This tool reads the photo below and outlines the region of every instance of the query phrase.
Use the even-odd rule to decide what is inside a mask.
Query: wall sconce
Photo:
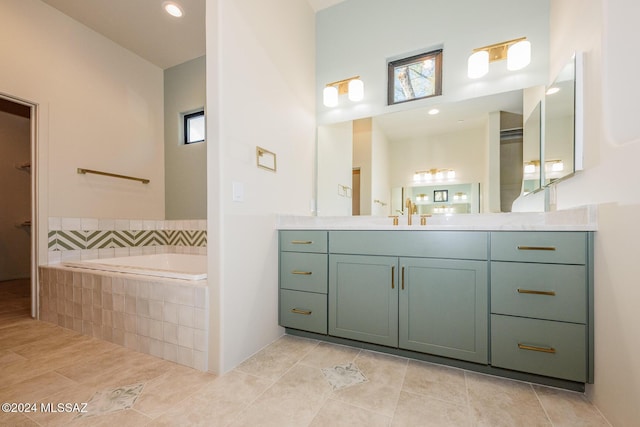
[[[465,201],[468,199],[467,193],[459,192],[455,194],[453,198],[454,202]]]
[[[548,172],[562,172],[564,169],[564,164],[562,160],[551,160],[545,162],[545,171]]]
[[[450,180],[454,180],[456,176],[456,172],[451,169],[429,169],[431,170],[416,171],[413,178],[414,182],[426,182],[437,181]]]
[[[339,95],[348,94],[349,101],[356,102],[361,101],[364,97],[364,84],[358,75],[344,80],[334,82],[327,84],[323,91],[323,104],[328,107],[334,107],[338,105],[338,101]]]
[[[524,174],[535,174],[540,171],[539,170],[540,163],[538,160],[527,162],[524,165]]]
[[[474,79],[482,77],[488,73],[489,62],[492,62],[507,59],[507,69],[513,71],[521,69],[525,67],[530,63],[531,57],[531,46],[530,42],[526,40],[526,36],[521,38],[474,49],[472,54],[468,60],[468,77]]]

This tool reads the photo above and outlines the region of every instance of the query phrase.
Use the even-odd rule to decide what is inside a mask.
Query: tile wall
[[[208,292],[206,280],[198,281],[197,286],[184,280],[148,278],[117,273],[105,275],[82,272],[59,266],[40,266],[40,319],[100,339],[115,343],[140,352],[152,355],[203,371],[207,371],[208,313]]]
[[[161,253],[179,253],[206,254],[207,238],[207,220],[143,220],[49,217],[48,232],[48,264],[57,264],[61,262],[68,261]]]

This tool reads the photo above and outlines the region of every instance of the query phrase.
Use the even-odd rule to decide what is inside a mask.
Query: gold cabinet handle
[[[405,288],[405,266],[403,266],[401,272],[401,289],[404,290]]]
[[[290,273],[296,275],[312,275],[312,272],[306,271],[300,271],[294,270]]]
[[[298,309],[299,308],[295,308],[290,311],[295,314],[310,315],[312,314],[312,311],[308,310]]]
[[[311,244],[314,242],[312,241],[295,240],[294,240],[290,242],[292,243],[290,244]]]
[[[519,250],[523,250],[542,251],[555,251],[557,247],[547,246],[520,246],[521,245],[517,246],[518,251]]]
[[[391,289],[394,289],[395,287],[395,266],[392,266],[391,269]]]
[[[525,345],[525,344],[518,343],[518,349],[533,351],[556,354],[556,350],[552,347],[542,347]]]
[[[522,289],[518,288],[517,291],[518,293],[525,294],[544,295],[550,296],[554,296],[556,295],[555,291],[540,291],[534,290]]]

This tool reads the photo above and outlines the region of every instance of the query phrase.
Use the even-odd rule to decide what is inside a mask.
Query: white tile
[[[69,261],[77,261],[81,260],[81,250],[68,250],[66,251],[60,251],[61,255],[61,260],[62,262]]]
[[[179,286],[176,290],[176,302],[179,304],[187,305],[191,306],[195,306],[195,288],[188,286]]]
[[[104,230],[108,231],[115,230],[115,220],[113,219],[99,219],[98,222],[98,229],[100,230]]]
[[[177,332],[178,336],[178,345],[192,349],[193,349],[194,345],[194,329],[189,327],[183,326],[178,326]]]
[[[129,248],[129,254],[130,256],[134,256],[143,255],[143,248],[141,247],[133,247]]]
[[[145,281],[139,281],[138,284],[137,293],[137,297],[140,298],[149,299],[150,297],[150,283]]]
[[[136,332],[137,334],[145,337],[149,337],[150,335],[150,319],[149,319],[145,317],[138,316],[136,320]]]
[[[111,258],[115,257],[115,252],[114,248],[101,248],[103,249],[98,249],[98,254],[99,258]]]
[[[81,218],[81,230],[86,231],[91,231],[98,230],[99,228],[99,220],[96,218]]]
[[[161,340],[155,339],[150,339],[149,346],[150,354],[157,357],[163,358],[164,356],[164,344]]]
[[[167,223],[163,220],[156,220],[155,223],[155,230],[165,230],[166,224]]]
[[[145,255],[151,255],[156,254],[156,247],[154,246],[146,246],[142,247],[142,254]]]
[[[188,223],[189,230],[198,230],[199,225],[199,221],[197,220],[189,220]]]
[[[84,250],[81,250],[81,260],[85,260],[98,259],[99,257],[99,251],[96,249],[88,249]]]
[[[193,346],[194,350],[205,351],[207,350],[207,335],[205,331],[203,330],[194,330],[193,334],[194,340]]]
[[[163,346],[163,358],[170,361],[177,362],[177,345],[165,342]]]
[[[207,230],[207,220],[198,220],[198,230]]]
[[[194,289],[195,295],[195,307],[198,308],[206,308],[207,304],[207,289],[203,287],[197,287]]]
[[[114,221],[114,229],[117,230],[123,231],[124,230],[130,230],[130,220],[126,219],[117,219],[115,220]]]
[[[61,229],[64,230],[81,230],[81,219],[79,218],[61,218]]]
[[[130,256],[130,248],[126,247],[124,248],[114,248],[114,256],[117,257],[126,257]]]
[[[138,231],[143,230],[143,221],[141,220],[130,220],[130,228],[128,229]]]
[[[149,300],[149,317],[152,319],[160,321],[163,320],[163,301]]]
[[[164,340],[163,327],[163,322],[161,321],[150,319],[149,322],[149,336],[153,339],[160,340],[160,341]]]
[[[137,351],[138,349],[138,339],[137,335],[133,333],[125,332],[124,337],[124,346],[130,349]]]
[[[155,230],[156,225],[156,221],[154,220],[143,220],[142,223],[142,229],[145,230]]]
[[[49,217],[48,220],[48,230],[51,231],[55,231],[60,230],[62,229],[61,222],[61,218],[59,217]]]
[[[169,302],[165,302],[164,305],[164,314],[163,319],[165,322],[169,322],[177,325],[179,323],[178,320],[178,305],[174,303]]]
[[[172,323],[164,322],[163,325],[163,340],[168,343],[174,344],[178,344],[178,326]]]
[[[151,300],[162,301],[164,300],[164,286],[162,283],[156,282],[152,282],[150,285],[150,298]]]
[[[195,310],[193,306],[178,305],[178,324],[184,326],[192,328],[195,326]]]
[[[207,329],[207,319],[206,310],[197,308],[193,311],[195,311],[195,318],[194,327],[198,329],[205,330]]]
[[[189,348],[185,348],[180,346],[178,348],[177,361],[179,364],[184,365],[189,367],[193,367],[194,358],[193,357],[193,349]]]
[[[61,261],[61,251],[48,251],[48,264],[59,264]]]

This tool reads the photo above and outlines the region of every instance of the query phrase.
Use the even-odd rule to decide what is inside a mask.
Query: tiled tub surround
[[[40,267],[40,319],[84,334],[203,371],[207,371],[208,311],[208,292],[206,280],[194,281],[174,279],[164,279],[119,273],[97,274],[88,270],[75,269],[58,266]]]
[[[207,220],[142,220],[50,217],[48,235],[48,264],[57,264],[65,261],[69,261],[162,253],[183,253],[205,255],[207,243]]]

